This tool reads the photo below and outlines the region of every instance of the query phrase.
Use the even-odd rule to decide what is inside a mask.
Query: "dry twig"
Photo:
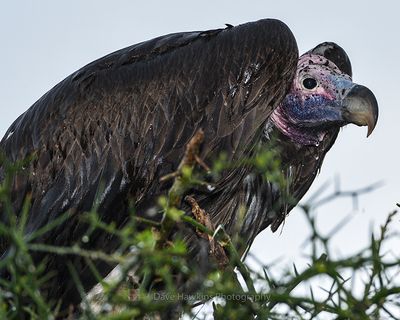
[[[223,269],[229,264],[229,260],[222,245],[214,239],[214,237],[197,229],[196,231],[199,236],[203,238],[208,240],[210,245],[210,253],[216,260],[218,264],[219,268]],[[191,196],[186,196],[184,200],[191,205],[193,215],[199,223],[203,225],[210,230],[214,231],[215,229],[211,221],[209,216],[199,205],[195,199]]]

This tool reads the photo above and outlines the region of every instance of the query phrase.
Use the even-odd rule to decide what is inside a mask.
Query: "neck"
[[[314,128],[309,128],[300,126],[293,121],[289,117],[282,106],[283,105],[279,105],[274,111],[271,116],[271,120],[273,125],[284,135],[289,138],[292,142],[297,144],[301,146],[319,146],[325,135],[325,133]]]

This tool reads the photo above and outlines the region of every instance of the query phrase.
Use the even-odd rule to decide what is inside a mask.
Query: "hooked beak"
[[[374,95],[371,90],[364,86],[355,84],[350,89],[345,95],[342,105],[343,106],[342,113],[343,118],[346,122],[355,124],[359,126],[367,126],[368,130],[367,137],[371,134],[375,127],[377,122],[378,116],[378,104],[376,99]]]

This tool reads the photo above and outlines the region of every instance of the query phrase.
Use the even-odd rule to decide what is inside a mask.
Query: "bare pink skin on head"
[[[323,140],[326,132],[325,128],[331,123],[335,122],[339,123],[341,119],[338,107],[346,92],[353,84],[350,76],[342,72],[334,63],[322,56],[309,53],[306,53],[299,58],[297,71],[290,90],[283,102],[275,109],[271,116],[272,123],[284,134],[299,144],[316,145]]]
[[[330,100],[336,99],[337,95],[337,89],[332,85],[331,76],[339,76],[345,80],[352,81],[351,77],[340,70],[334,63],[322,56],[308,53],[303,55],[299,59],[298,66],[295,78],[292,87],[293,90],[298,90],[303,92],[302,96],[305,100],[311,95],[318,95],[323,96]],[[306,90],[302,84],[303,80],[309,77],[312,77],[318,80],[319,84],[314,90]]]

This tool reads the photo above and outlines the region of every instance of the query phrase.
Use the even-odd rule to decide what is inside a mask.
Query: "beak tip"
[[[375,126],[376,125],[368,125],[367,138],[371,135],[374,130]]]

